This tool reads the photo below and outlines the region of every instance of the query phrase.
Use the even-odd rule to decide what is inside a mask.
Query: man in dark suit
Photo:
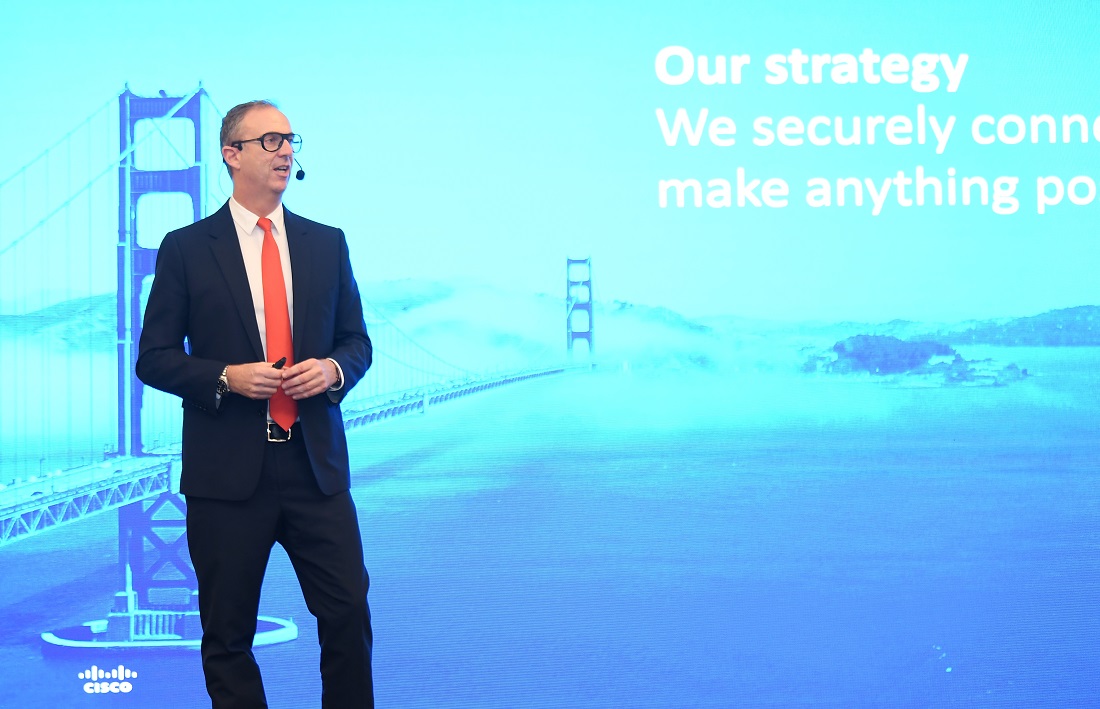
[[[371,366],[372,350],[343,232],[290,213],[281,205],[300,138],[293,134],[288,119],[271,103],[259,101],[238,105],[225,116],[221,132],[222,156],[234,182],[233,198],[214,215],[167,235],[160,247],[141,334],[136,373],[143,383],[181,397],[184,406],[181,491],[186,497],[188,545],[198,581],[200,614],[203,628],[202,663],[214,709],[267,707],[262,681],[252,651],[262,582],[272,544],[281,543],[291,560],[310,611],[316,617],[321,648],[322,706],[328,709],[373,707],[370,616],[366,598],[369,585],[355,507],[350,495],[349,459],[339,402]]]

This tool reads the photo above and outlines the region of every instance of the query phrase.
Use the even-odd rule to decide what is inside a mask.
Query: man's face
[[[228,146],[223,146],[223,158],[233,169],[234,191],[258,197],[281,195],[285,190],[290,178],[292,163],[292,146],[285,139],[277,151],[268,153],[259,141],[244,142],[239,149]],[[283,133],[292,133],[288,118],[278,110],[269,106],[259,106],[247,112],[241,121],[234,140],[246,140],[260,137],[268,132]]]

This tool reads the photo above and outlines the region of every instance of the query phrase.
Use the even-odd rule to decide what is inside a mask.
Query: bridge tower
[[[593,326],[593,310],[591,258],[581,259],[567,259],[566,323],[567,329],[567,347],[571,356],[575,340],[583,340],[587,342],[589,356],[594,355]]]
[[[154,275],[158,240],[138,232],[138,205],[143,196],[177,192],[190,196],[195,221],[203,216],[203,146],[202,101],[207,94],[201,87],[187,97],[137,96],[127,86],[119,97],[120,162],[119,169],[119,237],[117,249],[118,407],[118,453],[137,457],[145,455],[142,428],[143,385],[134,374],[143,313],[142,301],[143,283]],[[202,635],[197,616],[197,582],[187,554],[184,528],[185,506],[181,497],[168,491],[156,497],[135,502],[119,508],[119,565],[121,590],[108,617],[107,634],[109,641],[122,642],[169,636],[192,640]],[[142,169],[136,128],[144,119],[164,122],[167,118],[190,121],[194,144],[183,149],[184,166],[177,169]]]
[[[201,217],[203,188],[201,102],[206,93],[202,87],[187,97],[143,97],[135,95],[127,86],[119,97],[120,158],[119,173],[119,219],[117,308],[118,390],[118,455],[143,455],[141,408],[143,386],[134,375],[142,317],[141,293],[144,279],[154,274],[157,249],[141,245],[138,232],[138,203],[143,196],[158,193],[183,193],[191,198],[195,221]],[[191,164],[185,168],[145,170],[137,167],[135,128],[144,119],[184,118],[192,123],[194,140]]]
[[[184,97],[140,97],[127,88],[119,96],[120,157],[117,260],[118,464],[139,459],[150,461],[175,461],[179,454],[146,452],[142,429],[143,386],[134,374],[143,313],[142,296],[146,280],[154,275],[160,234],[139,234],[138,206],[142,198],[156,194],[184,194],[190,198],[191,216],[198,221],[205,209],[203,110],[206,93],[201,87]],[[42,634],[43,640],[52,646],[87,648],[198,648],[202,634],[197,601],[197,580],[187,552],[184,499],[171,491],[166,470],[159,488],[119,506],[119,586],[107,619]],[[294,640],[298,629],[290,620],[258,616],[256,646]],[[154,130],[164,137],[182,166],[176,169],[148,168],[143,146]],[[194,142],[181,150],[169,136],[188,135]]]

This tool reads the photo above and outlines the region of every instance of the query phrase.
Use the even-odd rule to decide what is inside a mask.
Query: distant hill
[[[938,333],[933,337],[937,340],[951,345],[972,344],[984,344],[1008,346],[1100,346],[1100,306],[1087,305],[1050,311],[1035,316],[1001,320],[982,321],[965,327]]]
[[[15,315],[0,315],[0,335],[45,335],[56,344],[79,348],[102,349],[113,349],[117,338],[116,327],[116,297],[113,292],[64,301],[30,313]]]

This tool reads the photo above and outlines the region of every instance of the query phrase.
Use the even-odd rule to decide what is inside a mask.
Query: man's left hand
[[[311,358],[283,370],[283,390],[291,399],[300,400],[317,395],[330,389],[337,381],[337,374],[335,366],[332,362],[326,359],[320,360]]]

